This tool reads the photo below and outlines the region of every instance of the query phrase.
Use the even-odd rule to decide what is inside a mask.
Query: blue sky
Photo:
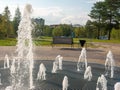
[[[8,6],[12,16],[13,18],[15,10],[19,5],[19,7],[22,14],[23,10],[23,9],[25,5],[29,3],[30,4],[31,4],[33,8],[33,12],[32,17],[39,17],[45,19],[45,24],[49,24],[47,25],[54,24],[59,24],[63,23],[72,24],[79,24],[84,25],[88,19],[91,19],[88,16],[88,15],[90,12],[91,8],[95,2],[100,1],[105,1],[103,0],[0,0],[0,13],[2,13],[3,12],[5,7]]]

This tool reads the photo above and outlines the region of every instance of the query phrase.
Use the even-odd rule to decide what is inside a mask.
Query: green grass
[[[17,41],[16,39],[10,38],[8,39],[6,39],[0,40],[0,46],[15,46]]]
[[[94,39],[90,40],[93,42],[97,42],[108,43],[120,43],[120,40],[113,40],[115,39],[107,40],[103,40]]]
[[[78,46],[79,42],[79,40],[85,40],[89,43],[95,42],[106,43],[113,43],[120,44],[120,40],[101,40],[95,39],[81,38],[75,38],[73,39],[74,43],[74,46]],[[33,43],[38,46],[51,46],[52,41],[52,37],[48,37],[42,36],[38,38],[34,38],[33,41]],[[0,40],[0,46],[15,46],[17,42],[18,41],[14,38],[8,38],[10,39],[6,39]],[[87,44],[90,46],[92,46],[92,44]]]

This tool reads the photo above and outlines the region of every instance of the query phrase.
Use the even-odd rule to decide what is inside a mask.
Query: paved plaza
[[[72,47],[67,47],[61,46],[63,47],[56,46],[52,48],[51,46],[35,46],[33,51],[34,53],[34,59],[37,60],[54,60],[57,55],[59,55],[63,56],[63,60],[68,61],[66,60],[74,61],[78,61],[79,56],[81,51],[81,47],[77,47],[71,48]],[[110,44],[96,43],[96,46],[100,46],[98,47],[90,48],[92,47],[87,47],[87,58],[88,62],[104,64],[106,57],[107,54],[109,50],[111,50],[114,56],[114,57],[116,64],[116,65],[120,66],[120,44]],[[0,46],[0,60],[3,60],[5,55],[8,54],[9,57],[12,58],[12,55],[13,57],[16,50],[16,46]]]

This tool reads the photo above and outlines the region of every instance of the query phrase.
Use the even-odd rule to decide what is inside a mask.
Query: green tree
[[[35,24],[35,29],[34,33],[35,37],[43,36],[44,34],[44,25],[45,27],[44,23],[45,25],[45,20],[42,18],[34,18],[33,20]]]
[[[17,34],[18,27],[21,19],[21,13],[19,9],[19,7],[17,7],[16,11],[15,9],[15,14],[13,20],[13,22],[14,32],[16,36]]]
[[[119,13],[120,7],[120,1],[118,0],[106,0],[102,2],[97,2],[93,5],[95,6],[93,7],[89,16],[94,20],[98,21],[99,22],[98,25],[99,25],[98,30],[98,34],[100,30],[101,25],[100,27],[101,24],[99,23],[104,23],[105,25],[103,26],[107,26],[105,28],[107,29],[108,33],[108,39],[110,40],[112,28],[118,28],[119,24],[120,23],[118,23],[120,19],[119,15],[120,17],[120,11]],[[99,34],[98,35],[99,37]]]
[[[52,36],[52,30],[53,30],[50,26],[46,25],[44,28],[43,33],[45,36]]]
[[[72,25],[63,24],[59,26],[62,28],[63,32],[63,36],[68,36],[66,37],[71,36],[72,30]]]
[[[102,17],[106,10],[106,7],[104,2],[101,1],[96,3],[95,2],[94,6],[93,6],[91,11],[89,15],[92,19],[94,19],[95,24],[94,22],[94,24],[97,28],[98,32],[97,30],[97,39],[99,39],[101,30],[101,26],[103,17]]]
[[[115,30],[114,27],[111,33],[111,38],[114,39],[120,40],[120,30]]]
[[[63,31],[61,27],[62,26],[58,26],[54,28],[52,32],[52,35],[55,36],[63,36]]]
[[[105,21],[109,21],[107,22],[108,36],[109,41],[111,37],[111,32],[114,27],[114,26],[118,26],[118,23],[120,19],[119,15],[120,17],[120,10],[119,12],[120,8],[120,1],[118,0],[113,1],[115,0],[105,0],[105,2],[107,9],[105,14],[107,14],[103,16],[105,20]]]
[[[80,37],[80,28],[78,27],[74,29],[75,35],[76,38]]]
[[[81,26],[82,27],[75,27],[74,29],[76,39],[77,38],[81,38],[79,37],[83,38],[86,37],[86,33],[85,28]]]
[[[92,21],[88,20],[85,26],[86,36],[89,38],[96,38],[97,36],[97,29],[95,25],[94,25]]]
[[[5,38],[5,31],[3,27],[3,19],[4,19],[2,15],[0,13],[0,37],[1,39]]]
[[[4,27],[4,30],[6,38],[11,37],[11,36],[13,33],[13,26],[10,20],[11,15],[9,10],[8,6],[6,6],[3,13],[3,18],[2,27]]]

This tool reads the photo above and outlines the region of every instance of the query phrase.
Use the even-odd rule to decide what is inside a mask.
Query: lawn
[[[87,43],[95,42],[106,43],[113,43],[120,44],[120,40],[101,40],[95,39],[81,38],[75,38],[73,39],[74,43],[74,46],[78,46],[79,42],[79,40],[86,40]],[[34,38],[33,41],[33,43],[38,46],[51,46],[52,42],[52,37],[48,37],[42,36],[38,38]],[[18,41],[14,38],[11,38],[7,39],[1,39],[0,42],[0,46],[15,46],[17,42]]]

